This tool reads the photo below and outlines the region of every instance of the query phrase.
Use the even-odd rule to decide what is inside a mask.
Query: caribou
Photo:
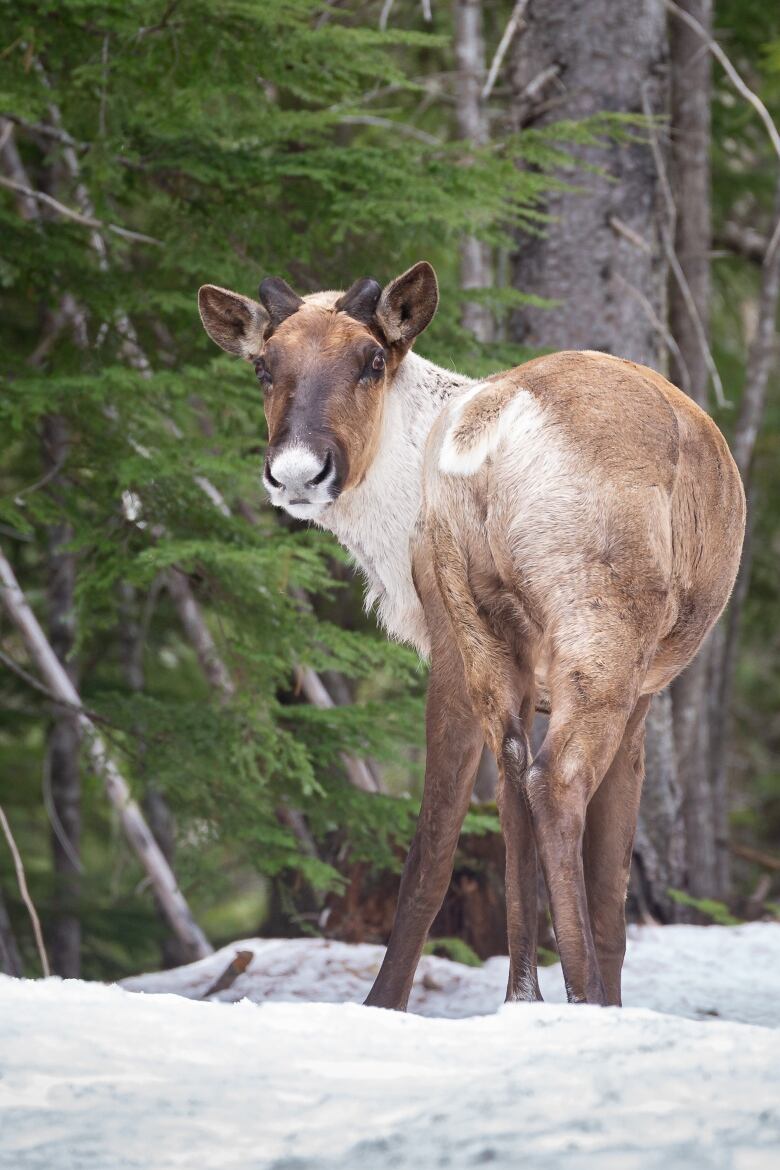
[[[345,293],[328,291],[300,297],[280,278],[262,280],[258,301],[211,284],[199,289],[199,308],[206,331],[221,348],[252,363],[263,392],[269,439],[261,476],[273,506],[331,531],[352,554],[367,580],[367,598],[390,636],[411,644],[431,663],[426,711],[427,750],[424,792],[416,831],[403,872],[392,935],[367,1004],[404,1011],[425,939],[445,894],[481,751],[486,742],[498,762],[497,804],[506,848],[506,896],[510,1002],[541,999],[537,975],[537,866],[542,866],[569,1001],[619,1006],[625,943],[625,901],[644,770],[644,727],[650,701],[690,663],[729,599],[738,567],[745,525],[745,498],[737,469],[717,425],[690,398],[651,369],[598,351],[571,351],[545,355],[477,382],[418,357],[411,346],[435,315],[439,296],[435,270],[423,260],[382,288],[374,279],[360,279]],[[541,749],[532,756],[528,737],[536,709],[550,711]]]

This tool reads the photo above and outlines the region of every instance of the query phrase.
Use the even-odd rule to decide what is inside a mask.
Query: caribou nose
[[[294,444],[274,453],[267,458],[265,468],[265,477],[267,484],[278,492],[283,492],[289,503],[305,503],[312,491],[329,480],[334,470],[334,460],[331,452],[317,453],[307,446],[300,444]]]

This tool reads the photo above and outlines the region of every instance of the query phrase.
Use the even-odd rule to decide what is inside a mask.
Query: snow
[[[420,967],[409,1016],[357,1006],[377,968],[382,948],[312,940],[246,940],[186,968],[127,980],[124,988],[73,981],[21,981],[0,977],[0,1167],[4,1170],[192,1170],[425,1170],[474,1167],[587,1170],[765,1170],[780,1164],[780,1018],[780,925],[754,924],[732,928],[641,928],[629,941],[623,1011],[557,1003],[501,1006],[507,960],[495,959],[476,969],[426,957]],[[251,965],[230,987],[209,1002],[196,1001],[224,971],[238,949],[252,951]],[[541,972],[545,999],[563,998],[560,968]]]

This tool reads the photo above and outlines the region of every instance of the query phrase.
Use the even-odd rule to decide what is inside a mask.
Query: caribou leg
[[[438,519],[429,527],[437,587],[450,620],[451,633],[463,659],[467,687],[488,743],[496,757],[499,773],[497,800],[506,850],[505,882],[510,970],[506,1000],[541,1000],[537,975],[537,857],[532,823],[524,792],[530,755],[529,735],[534,713],[533,671],[529,655],[530,648],[512,627],[512,620],[523,626],[522,609],[499,597],[493,606],[493,624],[489,624],[473,596],[464,551],[449,527]]]
[[[589,913],[595,946],[608,1004],[619,1006],[621,1002],[621,975],[626,943],[625,901],[630,871],[632,848],[638,814],[644,770],[644,746],[645,720],[650,703],[648,695],[639,700],[629,720],[617,753],[587,809],[583,849],[584,867]]]
[[[497,800],[506,850],[506,867],[505,886],[510,969],[506,997],[507,1001],[534,1001],[542,998],[538,983],[537,964],[538,903],[537,896],[537,851],[531,818],[524,791],[530,759],[530,747],[526,730],[531,726],[533,711],[526,702],[520,717],[510,716],[504,737],[499,768],[499,787]]]
[[[431,924],[441,905],[450,880],[459,834],[469,803],[483,743],[483,734],[468,697],[460,657],[451,642],[433,647],[426,713],[427,751],[424,793],[417,828],[402,876],[394,925],[382,966],[365,1005],[405,1010],[419,959]]]

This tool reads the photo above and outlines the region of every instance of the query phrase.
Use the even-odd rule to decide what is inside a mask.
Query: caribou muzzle
[[[317,450],[302,442],[290,442],[269,450],[264,464],[263,481],[271,502],[276,507],[280,507],[296,518],[303,519],[315,518],[337,497],[339,490],[338,460],[336,452],[327,446]]]

